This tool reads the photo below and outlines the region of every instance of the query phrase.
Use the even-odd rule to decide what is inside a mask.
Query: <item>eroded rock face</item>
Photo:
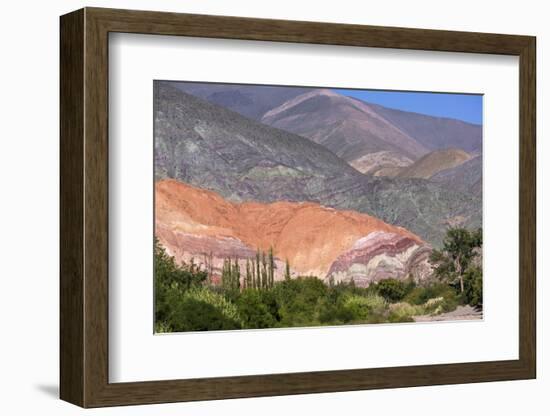
[[[431,273],[431,267],[428,261],[431,248],[425,244],[407,236],[389,232],[378,231],[357,240],[349,250],[341,254],[333,263],[325,279],[333,279],[334,283],[354,281],[357,286],[366,287],[370,284],[388,278],[405,279],[410,276],[416,281],[421,281]]]
[[[337,210],[312,203],[299,203],[284,201],[268,204],[254,202],[236,203],[226,200],[214,192],[201,189],[173,180],[164,180],[156,182],[155,203],[155,232],[161,243],[178,261],[193,261],[213,270],[212,274],[218,275],[225,258],[238,259],[242,273],[246,266],[246,259],[254,259],[258,249],[266,252],[272,247],[275,258],[275,280],[283,279],[286,259],[290,264],[292,276],[316,276],[322,280],[334,273],[339,280],[345,280],[353,275],[356,281],[378,279],[382,276],[395,277],[405,276],[423,263],[421,253],[430,248],[418,237],[404,228],[393,226],[371,216],[351,211]]]
[[[156,231],[157,235],[168,254],[174,257],[178,263],[184,262],[188,264],[193,263],[208,272],[211,282],[215,284],[220,281],[224,261],[229,258],[233,261],[237,260],[241,271],[241,280],[244,280],[246,274],[247,258],[249,261],[249,267],[252,267],[252,262],[256,257],[256,251],[237,238],[223,236],[197,235],[171,230],[161,224],[157,223]],[[285,262],[275,256],[274,281],[284,280]]]

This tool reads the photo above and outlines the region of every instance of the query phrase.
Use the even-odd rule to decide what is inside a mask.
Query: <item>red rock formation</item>
[[[419,281],[426,277],[432,271],[427,261],[430,253],[430,248],[416,240],[406,236],[393,233],[381,232],[372,232],[367,236],[356,241],[352,248],[339,256],[332,265],[327,275],[336,282],[353,280],[357,286],[367,287],[370,283],[384,279],[391,278],[404,279],[410,276]]]
[[[213,192],[201,189],[173,180],[162,180],[155,184],[155,213],[156,235],[169,252],[179,260],[193,260],[206,265],[206,258],[210,256],[215,270],[219,270],[225,257],[241,258],[241,271],[245,266],[246,258],[253,258],[258,248],[266,252],[272,246],[276,257],[275,279],[282,279],[284,271],[284,261],[288,259],[295,275],[314,275],[324,279],[332,269],[340,280],[345,280],[343,265],[349,263],[344,256],[361,249],[363,258],[374,258],[385,250],[389,257],[412,256],[411,247],[426,247],[419,237],[400,227],[393,226],[371,216],[351,211],[340,211],[313,203],[279,202],[268,204],[254,202],[232,203]],[[359,242],[374,233],[378,235],[392,235],[387,245],[369,243],[363,247]],[[411,266],[401,265],[405,274]],[[375,268],[375,276],[384,275]],[[374,241],[380,243],[383,239],[377,237]]]

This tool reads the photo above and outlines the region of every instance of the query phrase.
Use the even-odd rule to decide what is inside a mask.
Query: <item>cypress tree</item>
[[[270,247],[269,252],[269,266],[268,283],[269,287],[273,287],[274,279],[274,262],[273,249],[274,248]]]
[[[268,280],[267,271],[267,265],[266,256],[264,252],[262,252],[262,288],[266,288],[267,286],[267,278]]]
[[[260,263],[260,251],[258,248],[256,255],[256,280],[257,288],[259,289],[261,286],[261,282]]]
[[[249,258],[247,258],[246,263],[246,278],[244,282],[245,284],[245,288],[250,288],[252,285],[252,279],[250,267],[250,262]]]
[[[251,288],[255,289],[256,287],[256,283],[255,266],[255,262],[253,258],[251,261],[251,273],[252,279]]]
[[[238,262],[238,258],[235,258],[232,273],[232,289],[235,290],[239,290],[240,288],[240,268]]]
[[[222,271],[222,276],[221,281],[222,279],[222,286],[224,290],[228,289],[230,284],[231,274],[230,266],[227,259],[224,259],[224,261]]]
[[[289,262],[287,258],[286,260],[285,271],[285,280],[289,280],[291,279],[290,268]]]

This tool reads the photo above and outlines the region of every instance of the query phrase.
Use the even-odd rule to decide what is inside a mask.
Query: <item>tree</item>
[[[464,275],[464,284],[465,288],[464,293],[464,301],[472,306],[482,306],[483,302],[483,296],[482,289],[483,285],[482,278],[482,271],[480,267],[474,266],[467,269]]]
[[[250,261],[247,257],[246,264],[246,277],[244,283],[244,287],[247,288],[251,288],[252,286],[252,278],[250,266]]]
[[[260,263],[260,251],[261,250],[257,249],[256,256],[256,287],[258,290],[261,286],[261,282]]]
[[[240,289],[240,267],[238,262],[238,258],[236,257],[232,268],[231,277],[231,289],[235,291],[239,291]]]
[[[460,293],[464,293],[465,288],[464,283],[464,274],[475,254],[474,248],[482,246],[482,233],[481,229],[471,232],[464,228],[449,228],[443,242],[443,246],[442,250],[433,250],[429,260],[435,265],[435,274],[439,277],[447,280],[451,282],[458,280]]]
[[[256,268],[255,261],[253,258],[251,261],[251,268],[252,280],[252,284],[251,288],[255,289],[257,288],[256,273]]]
[[[274,318],[271,314],[267,305],[263,302],[262,295],[263,292],[252,290],[244,290],[236,303],[240,317],[241,316],[244,323],[244,328],[254,329],[263,328],[269,328],[274,327],[275,323],[276,323]]]
[[[267,286],[267,281],[268,277],[267,272],[267,262],[265,252],[262,252],[262,264],[261,281],[261,285],[264,290]]]
[[[285,270],[285,280],[287,280],[287,281],[291,279],[290,267],[288,259],[286,259]]]
[[[402,281],[395,279],[390,278],[379,281],[376,285],[376,290],[378,294],[390,302],[397,302],[403,299],[407,292],[406,284]]]
[[[221,280],[222,286],[224,290],[228,290],[231,289],[231,265],[229,260],[228,259],[224,259],[222,270]]]
[[[268,285],[269,287],[273,287],[274,281],[274,271],[275,265],[274,261],[273,248],[271,247],[270,246],[268,258],[269,264],[268,263],[269,268],[268,277]]]
[[[158,240],[155,237],[154,250],[155,294],[155,319],[157,328],[173,329],[169,322],[168,318],[176,302],[184,293],[195,288],[201,287],[207,279],[208,273],[202,270],[192,262],[189,265],[184,262],[178,264],[172,256],[168,255]]]

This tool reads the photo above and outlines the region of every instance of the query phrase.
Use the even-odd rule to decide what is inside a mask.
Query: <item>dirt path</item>
[[[424,315],[414,316],[413,318],[415,322],[445,321],[468,320],[478,320],[483,318],[483,314],[482,310],[468,305],[469,306],[458,306],[456,310],[450,312],[437,315],[433,316],[428,315]]]

